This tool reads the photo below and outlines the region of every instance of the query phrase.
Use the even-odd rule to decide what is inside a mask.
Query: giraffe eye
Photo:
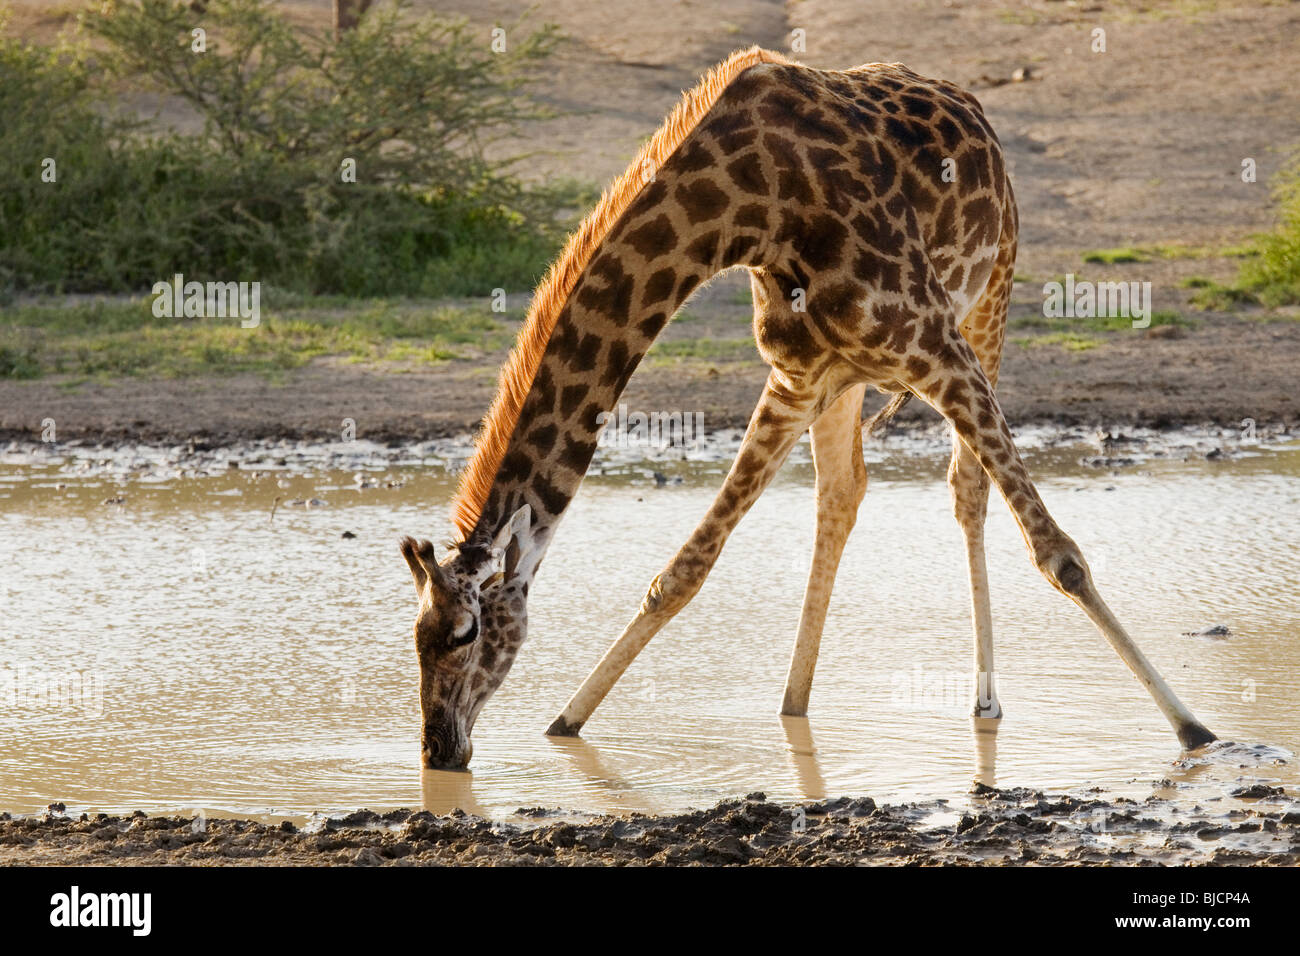
[[[458,635],[454,630],[451,636],[450,646],[454,648],[462,647],[471,643],[477,638],[479,631],[479,623],[477,618],[471,618],[468,626],[463,633]]]

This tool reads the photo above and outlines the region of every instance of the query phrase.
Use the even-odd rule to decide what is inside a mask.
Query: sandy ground
[[[599,817],[581,822],[547,821],[548,811],[532,810],[537,822],[524,826],[493,822],[459,812],[444,816],[399,809],[382,815],[365,810],[326,820],[309,833],[287,822],[276,825],[243,820],[207,819],[200,833],[191,819],[175,817],[64,816],[57,805],[44,816],[0,821],[0,866],[55,863],[69,865],[583,865],[828,866],[881,865],[1169,865],[1294,866],[1300,858],[1300,817],[1277,789],[1262,788],[1225,816],[1181,811],[1154,797],[1146,801],[1086,799],[1027,790],[980,790],[968,810],[951,811],[945,801],[880,807],[872,799],[844,797],[804,806],[782,806],[757,793],[703,810],[661,816]]]

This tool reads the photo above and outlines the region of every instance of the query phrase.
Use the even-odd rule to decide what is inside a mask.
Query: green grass
[[[1008,319],[1009,332],[1035,332],[1031,335],[1013,335],[1010,340],[1016,345],[1027,348],[1047,346],[1056,346],[1072,352],[1087,351],[1104,345],[1114,333],[1146,330],[1133,328],[1131,318],[1119,316],[1103,316],[1091,318],[1047,318],[1036,312],[1028,315],[1013,316]],[[1152,311],[1148,328],[1167,326],[1194,327],[1200,323],[1173,310]]]
[[[150,300],[100,301],[68,306],[28,305],[0,312],[0,378],[27,379],[58,375],[102,380],[130,376],[173,378],[254,371],[272,376],[326,356],[344,361],[380,363],[398,367],[417,367],[504,350],[513,340],[522,312],[493,313],[486,305],[453,305],[381,300],[324,308],[263,308],[259,327],[244,329],[236,319],[173,319],[153,317]]]
[[[1199,259],[1209,258],[1216,255],[1233,254],[1228,251],[1219,251],[1203,246],[1194,246],[1181,243],[1160,243],[1148,245],[1120,247],[1087,251],[1082,254],[1082,260],[1086,263],[1115,264],[1148,262],[1158,260]]]
[[[1268,307],[1300,304],[1300,156],[1281,176],[1276,190],[1280,207],[1280,222],[1273,232],[1257,237],[1253,244],[1254,255],[1243,262],[1236,286],[1241,291],[1248,293],[1259,303]]]
[[[1101,263],[1108,264],[1142,262],[1150,260],[1135,248],[1125,247],[1115,249],[1090,251],[1083,254],[1082,258],[1085,263]]]
[[[1099,332],[1133,331],[1132,318],[1120,316],[1101,316],[1089,318],[1069,317],[1045,317],[1039,311],[1026,315],[1009,317],[1008,325],[1011,330],[1033,330],[1062,335],[1094,335]],[[1152,311],[1149,327],[1169,325],[1189,327],[1196,327],[1198,321],[1171,310]],[[1040,341],[1051,337],[1051,335],[1039,336]]]
[[[1192,303],[1200,308],[1215,311],[1228,311],[1244,305],[1258,304],[1253,294],[1239,287],[1234,283],[1226,284],[1200,276],[1192,276],[1179,283],[1182,287],[1194,290],[1191,299]]]
[[[1104,344],[1104,340],[1096,336],[1082,334],[1074,332],[1057,332],[1046,335],[1017,337],[1012,339],[1013,343],[1027,348],[1054,345],[1062,347],[1068,351],[1076,352],[1089,350]]]

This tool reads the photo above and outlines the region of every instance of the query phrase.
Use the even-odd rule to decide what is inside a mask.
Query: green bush
[[[1243,262],[1238,286],[1264,305],[1273,306],[1300,303],[1300,154],[1279,175],[1275,191],[1279,206],[1279,223],[1274,231],[1259,237],[1254,244],[1255,255]]]
[[[488,159],[493,145],[542,112],[525,89],[557,40],[553,28],[508,30],[509,52],[496,53],[462,21],[412,17],[404,1],[376,8],[339,38],[289,26],[269,0],[211,0],[201,18],[180,0],[123,0],[86,9],[80,24],[107,49],[94,54],[86,43],[54,51],[0,36],[0,290],[138,292],[179,271],[191,279],[254,280],[301,293],[360,295],[465,295],[531,287],[561,243],[566,224],[557,213],[577,200],[576,187],[525,188],[513,173],[515,159]],[[129,89],[144,87],[184,100],[204,122],[199,133],[158,132],[113,114],[100,94],[111,82]],[[206,30],[206,52],[193,51],[191,30],[198,24]],[[41,181],[42,160],[56,161],[57,182]],[[343,181],[344,160],[355,163],[355,182]]]

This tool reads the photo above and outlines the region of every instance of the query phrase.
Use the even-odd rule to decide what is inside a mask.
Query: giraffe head
[[[432,543],[403,537],[399,547],[414,577],[419,607],[413,630],[420,670],[422,763],[427,767],[441,769],[464,769],[472,756],[471,733],[479,711],[505,678],[525,637],[527,578],[519,572],[528,545],[529,509],[525,504],[488,546],[464,543],[437,561]]]

